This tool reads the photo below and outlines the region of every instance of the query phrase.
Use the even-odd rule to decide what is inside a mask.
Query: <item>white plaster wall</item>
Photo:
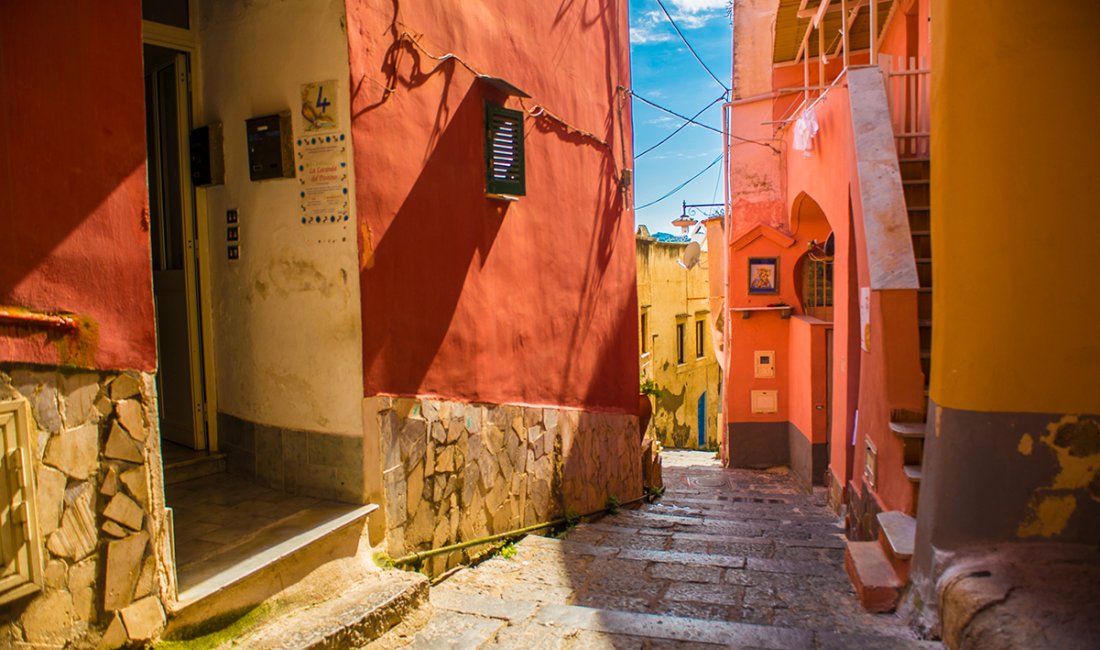
[[[362,355],[359,276],[354,202],[347,225],[315,226],[301,224],[297,179],[251,182],[248,175],[245,119],[285,111],[292,112],[295,135],[301,134],[300,87],[305,83],[337,79],[340,127],[349,139],[347,162],[351,170],[347,43],[343,0],[201,0],[199,8],[200,61],[204,116],[196,116],[195,125],[221,121],[224,129],[226,184],[206,189],[211,239],[215,334],[219,410],[251,421],[282,427],[361,436]],[[226,254],[226,209],[239,210],[241,258],[228,262]]]

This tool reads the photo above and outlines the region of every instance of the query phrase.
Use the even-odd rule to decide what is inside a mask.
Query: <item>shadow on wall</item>
[[[508,208],[483,197],[482,124],[482,95],[475,85],[463,98],[439,136],[422,171],[375,249],[373,266],[363,272],[361,279],[364,321],[370,325],[364,336],[363,360],[366,377],[387,377],[386,393],[418,394],[432,365],[439,362],[440,349],[450,327],[476,256],[483,261],[492,247]],[[459,346],[462,351],[474,357],[476,340]],[[441,101],[437,119],[446,120],[446,102]],[[383,388],[368,386],[368,394]]]

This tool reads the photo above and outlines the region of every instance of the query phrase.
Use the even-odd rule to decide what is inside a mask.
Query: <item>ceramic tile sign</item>
[[[349,172],[347,164],[348,137],[343,133],[304,134],[296,139],[296,161],[300,203],[299,217],[302,225],[326,225],[337,224],[346,225],[349,220]],[[332,239],[332,234],[326,234],[324,239]]]
[[[303,132],[308,133],[330,130],[334,130],[339,128],[337,105],[337,88],[335,79],[328,81],[307,83],[301,86],[301,114],[303,121]]]

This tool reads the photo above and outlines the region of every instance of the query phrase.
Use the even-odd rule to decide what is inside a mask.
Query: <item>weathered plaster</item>
[[[1052,478],[1049,485],[1036,488],[1028,503],[1028,509],[1025,519],[1020,523],[1018,534],[1021,538],[1036,537],[1053,537],[1062,533],[1078,506],[1078,500],[1086,497],[1094,501],[1100,501],[1100,425],[1097,420],[1068,415],[1047,426],[1047,435],[1040,437],[1039,442],[1053,451],[1057,464],[1057,472]],[[1031,455],[1030,436],[1025,435],[1029,442],[1026,446],[1021,438],[1020,454],[1024,456]]]
[[[336,79],[337,132],[351,137],[349,77],[344,1],[201,1],[198,30],[201,51],[203,114],[195,124],[223,123],[226,184],[196,190],[205,194],[210,233],[214,336],[219,411],[262,425],[350,436],[362,436],[361,402],[362,348],[357,236],[354,224],[301,224],[298,179],[249,181],[244,123],[248,118],[285,111],[291,112],[294,135],[302,135],[301,84]],[[239,210],[240,259],[228,261],[223,247],[226,209]],[[357,210],[353,190],[348,209],[353,220]],[[350,146],[345,153],[349,167],[352,163]]]
[[[55,337],[36,329],[3,328],[0,332],[0,357],[6,361],[74,365],[104,369],[129,368],[152,371],[156,361],[145,163],[145,121],[142,82],[140,3],[125,3],[107,12],[92,4],[75,6],[20,2],[4,8],[0,29],[0,160],[0,239],[11,243],[0,266],[0,305],[75,314],[82,327],[76,336]],[[75,115],[73,97],[81,98]],[[35,97],[33,109],[26,102]]]
[[[649,340],[639,362],[641,377],[655,381],[660,392],[654,399],[654,410],[649,432],[666,447],[699,448],[698,415],[698,399],[706,392],[705,414],[706,442],[703,447],[717,447],[721,437],[718,380],[719,368],[711,338],[714,334],[713,318],[717,313],[708,311],[710,291],[709,254],[703,251],[697,265],[686,271],[679,263],[687,244],[659,242],[639,234],[636,239],[639,309],[646,314]],[[684,324],[685,359],[683,364],[677,362],[676,323]],[[696,323],[699,319],[704,321],[703,357],[696,357]]]

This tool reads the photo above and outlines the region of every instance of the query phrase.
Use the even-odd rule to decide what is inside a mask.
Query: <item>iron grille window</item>
[[[487,103],[485,107],[486,141],[485,153],[486,157],[486,193],[519,196],[525,195],[524,142],[523,113]]]
[[[696,358],[703,358],[705,354],[705,341],[704,337],[705,333],[705,320],[696,320]]]

